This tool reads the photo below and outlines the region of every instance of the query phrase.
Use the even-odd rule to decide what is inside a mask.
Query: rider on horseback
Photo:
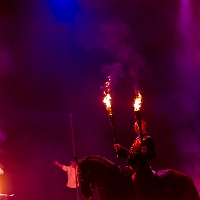
[[[123,147],[119,144],[114,144],[114,148],[117,149],[117,154],[122,157],[124,157],[128,159],[128,166],[132,173],[132,178],[134,181],[136,177],[136,173],[137,173],[139,169],[143,169],[147,172],[155,173],[151,168],[149,164],[149,162],[156,158],[156,154],[154,150],[154,142],[147,132],[146,131],[147,126],[145,121],[142,118],[141,122],[141,126],[142,138],[141,137],[140,129],[138,124],[139,123],[135,122],[134,127],[135,131],[138,135],[138,137],[134,140],[130,149],[129,150]]]

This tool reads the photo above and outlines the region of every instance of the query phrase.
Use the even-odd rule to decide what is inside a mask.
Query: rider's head
[[[147,126],[146,122],[142,119],[141,121],[141,125],[142,133],[146,133],[146,130]],[[137,122],[135,122],[134,127],[135,131],[139,136],[140,132],[139,126]]]

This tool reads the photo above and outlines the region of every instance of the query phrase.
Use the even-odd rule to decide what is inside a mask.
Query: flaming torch
[[[142,130],[141,125],[141,121],[142,119],[140,110],[142,102],[142,96],[140,92],[138,92],[136,98],[135,98],[133,106],[134,106],[134,112],[136,121],[139,127],[140,132],[141,144],[143,141]]]
[[[114,142],[115,145],[117,143],[117,139],[115,130],[114,121],[114,116],[112,111],[111,100],[112,100],[110,92],[111,77],[109,75],[108,77],[108,81],[106,82],[105,83],[103,87],[100,88],[103,89],[103,93],[104,99],[103,97],[103,102],[106,106],[106,109],[108,113],[108,117],[112,128],[112,131]]]

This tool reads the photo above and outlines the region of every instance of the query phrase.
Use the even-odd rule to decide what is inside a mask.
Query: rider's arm
[[[115,144],[114,147],[117,151],[117,155],[121,157],[128,158],[129,150],[125,148],[118,144]]]

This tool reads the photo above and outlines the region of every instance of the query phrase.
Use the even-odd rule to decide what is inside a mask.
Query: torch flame
[[[134,111],[139,111],[141,107],[142,100],[142,96],[140,92],[138,92],[136,99],[135,97],[134,107]]]
[[[111,77],[109,75],[108,80],[104,85],[104,87],[102,87],[104,96],[103,102],[106,106],[106,110],[107,110],[109,115],[112,115],[111,101],[110,88],[111,81]]]
[[[111,105],[111,95],[110,94],[106,94],[103,100],[103,103],[105,103],[107,111],[110,113],[108,114],[112,114]]]

